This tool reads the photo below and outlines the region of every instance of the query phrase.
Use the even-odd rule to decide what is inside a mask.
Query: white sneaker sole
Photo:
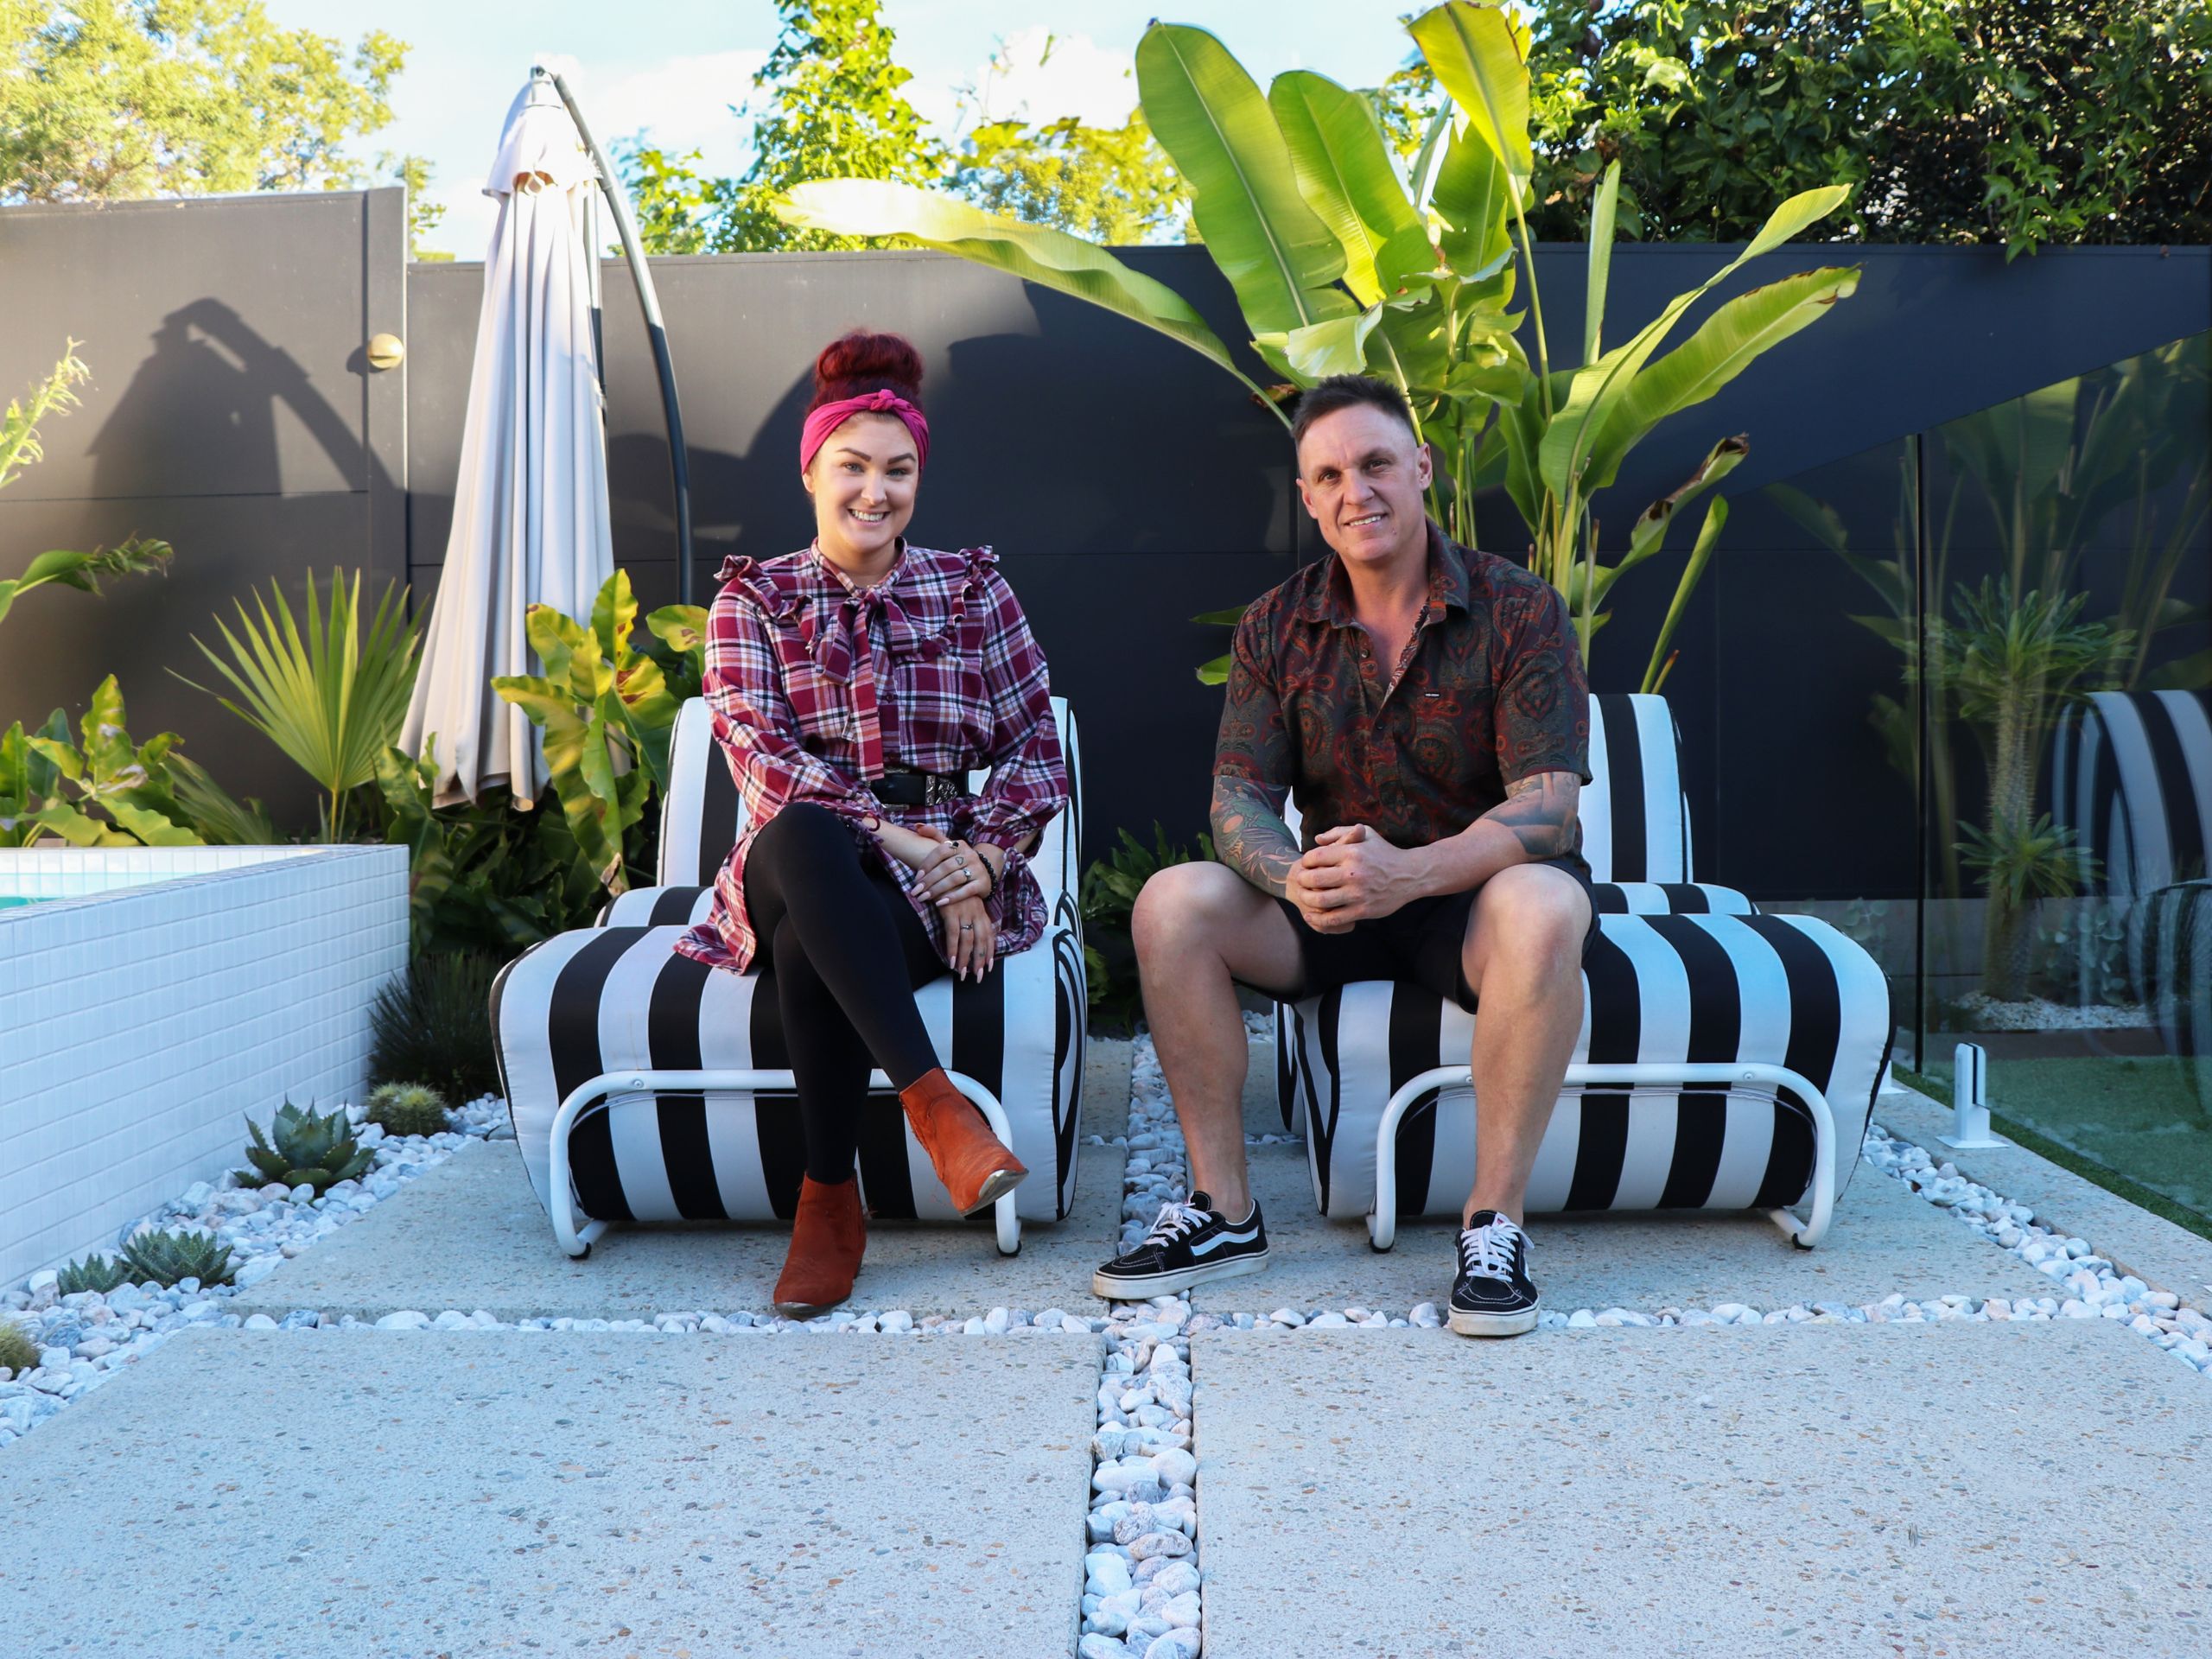
[[[1140,1301],[1211,1282],[1256,1273],[1267,1265],[1270,1253],[1264,1249],[1255,1254],[1239,1256],[1216,1265],[1205,1265],[1149,1275],[1109,1276],[1102,1270],[1093,1274],[1093,1294],[1108,1300]]]
[[[1532,1306],[1523,1312],[1507,1314],[1490,1314],[1452,1309],[1448,1316],[1449,1327],[1454,1333],[1470,1337],[1508,1337],[1523,1334],[1535,1327],[1538,1322],[1539,1306]]]

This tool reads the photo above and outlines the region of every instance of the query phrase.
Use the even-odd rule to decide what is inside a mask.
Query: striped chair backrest
[[[671,743],[671,780],[664,808],[656,887],[693,887],[710,886],[742,828],[744,810],[735,782],[714,739],[711,711],[703,698],[692,698],[681,708]],[[1060,893],[1071,880],[1076,849],[1080,844],[1080,768],[1077,731],[1065,698],[1053,696],[1051,705],[1059,728],[1071,790],[1071,808],[1058,817],[1032,858],[1032,869],[1047,894]],[[969,773],[969,787],[980,787],[987,773]]]
[[[1666,699],[1655,694],[1592,696],[1589,759],[1593,781],[1583,789],[1580,801],[1584,855],[1596,882],[1689,884],[1693,879],[1688,804],[1681,783],[1678,734]],[[1294,798],[1284,811],[1294,835],[1300,832],[1300,817]]]
[[[2054,818],[2074,831],[2082,892],[2120,899],[2145,893],[2207,875],[2208,835],[2212,835],[2212,691],[2099,692],[2063,711],[2054,738],[2051,788]]]
[[[1591,703],[1590,763],[1593,781],[1582,791],[1580,807],[1585,855],[1596,881],[1686,883],[1694,880],[1689,805],[1681,783],[1678,732],[1669,706],[1662,695],[1639,694],[1592,695]]]

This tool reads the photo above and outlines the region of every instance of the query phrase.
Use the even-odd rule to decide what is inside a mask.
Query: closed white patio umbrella
[[[582,618],[613,569],[601,384],[594,331],[593,201],[599,177],[583,139],[550,78],[536,73],[512,105],[485,191],[501,203],[485,265],[485,283],[447,551],[400,745],[415,756],[435,737],[438,804],[476,799],[486,786],[505,784],[518,804],[533,799],[547,779],[537,728],[490,689],[493,677],[536,672],[524,632],[526,607],[538,601]]]

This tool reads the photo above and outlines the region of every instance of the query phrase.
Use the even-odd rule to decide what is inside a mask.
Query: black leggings
[[[878,1065],[901,1090],[940,1064],[914,1000],[912,990],[947,971],[929,931],[889,874],[864,867],[854,834],[845,823],[820,806],[798,803],[782,809],[762,828],[748,851],[744,871],[747,912],[762,947],[760,966],[772,976],[785,1045],[799,1095],[809,1177],[820,1183],[842,1183],[854,1175],[868,1072]]]

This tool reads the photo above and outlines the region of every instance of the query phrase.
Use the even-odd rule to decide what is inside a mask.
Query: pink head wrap
[[[802,470],[806,470],[830,434],[851,416],[859,413],[886,413],[896,416],[908,429],[916,444],[918,471],[926,461],[929,445],[928,425],[921,410],[910,401],[888,390],[880,390],[869,394],[830,402],[807,414],[803,427],[801,448]]]

